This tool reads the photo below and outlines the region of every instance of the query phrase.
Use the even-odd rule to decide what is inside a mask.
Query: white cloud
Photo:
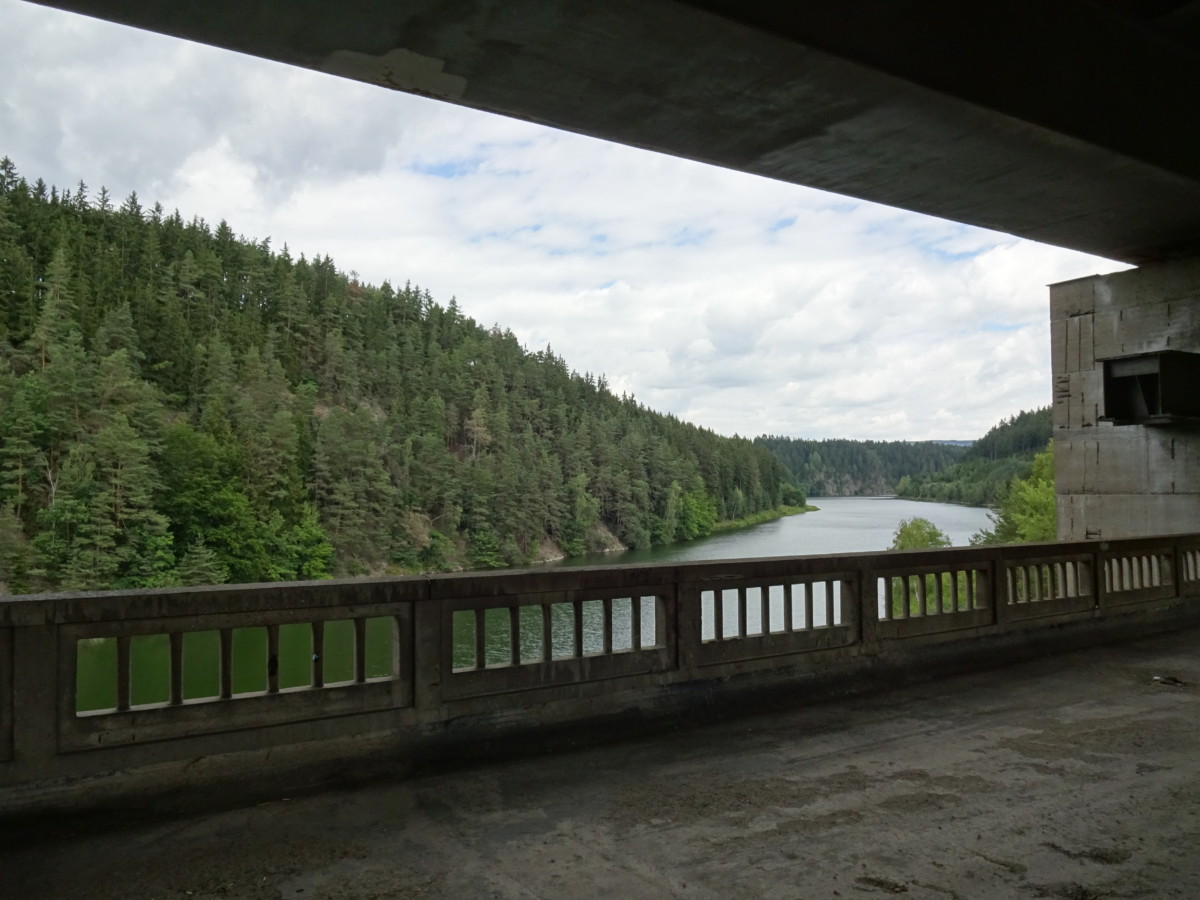
[[[606,373],[614,389],[723,433],[886,438],[976,437],[1003,415],[1050,402],[1047,283],[1120,267],[1103,260],[867,203],[593,140],[114,26],[10,0],[0,0],[0,148],[28,175],[59,184],[105,184],[118,200],[136,188],[143,202],[230,224],[239,233],[310,255],[326,253],[370,282],[412,280],[484,324],[509,327],[533,350],[549,344],[576,370]]]

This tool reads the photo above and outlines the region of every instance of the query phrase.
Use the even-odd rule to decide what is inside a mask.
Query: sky
[[[105,185],[117,204],[134,190],[143,204],[229,224],[236,233],[308,256],[327,255],[368,283],[417,284],[482,324],[509,328],[531,352],[549,346],[577,372],[605,373],[613,390],[723,434],[899,440],[972,439],[1016,411],[1049,405],[1051,393],[1047,283],[1127,268],[1119,263],[862,201],[639,150],[10,0],[0,0],[0,149],[25,177],[71,188],[82,179],[93,193]]]

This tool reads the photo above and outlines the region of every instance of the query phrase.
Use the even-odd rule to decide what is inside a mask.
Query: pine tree
[[[140,344],[134,324],[130,307],[127,302],[122,302],[109,312],[97,332],[93,342],[93,351],[102,356],[107,356],[116,351],[123,350],[135,369],[145,357],[139,348]]]
[[[216,553],[205,545],[203,538],[197,538],[195,542],[189,546],[180,559],[178,566],[178,575],[179,583],[184,586],[225,584],[229,579],[229,572]]]
[[[79,328],[74,293],[72,286],[72,274],[65,247],[60,245],[56,251],[47,274],[40,315],[33,331],[31,342],[37,367],[44,369],[49,363],[54,347],[64,345],[72,333],[79,333]]]
[[[29,573],[32,563],[32,555],[20,516],[7,506],[0,504],[0,595],[25,593],[29,587]]]
[[[38,483],[47,462],[41,446],[43,427],[30,395],[30,389],[36,385],[30,375],[22,379],[8,378],[4,384],[11,398],[0,420],[0,432],[4,437],[0,447],[0,502],[5,502],[17,519],[22,519],[37,501]]]
[[[174,580],[174,557],[167,519],[153,507],[157,474],[151,463],[150,448],[122,414],[118,413],[89,442],[92,483],[87,500],[88,516],[77,528],[66,576],[68,584],[113,587],[149,587],[167,585]]]
[[[37,318],[37,306],[34,289],[33,268],[27,252],[21,244],[21,230],[14,220],[7,192],[0,190],[0,311],[0,340],[8,339],[14,343],[19,343],[28,337]],[[0,169],[0,183],[7,177]]]

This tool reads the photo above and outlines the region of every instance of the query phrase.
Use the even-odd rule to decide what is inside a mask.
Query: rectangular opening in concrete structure
[[[543,622],[546,612],[541,604],[535,605],[525,605],[519,608],[520,654],[521,662],[533,662],[544,661],[547,657],[547,649],[545,644]]]
[[[1183,581],[1188,582],[1194,582],[1200,579],[1200,551],[1192,550],[1185,550],[1180,553],[1181,575]]]
[[[399,672],[397,625],[397,619],[392,616],[382,616],[359,620],[364,622],[362,638],[363,668],[363,676],[366,681],[393,679],[397,677]]]
[[[115,709],[117,704],[117,657],[116,638],[85,638],[76,642],[76,713],[102,712]]]
[[[452,642],[454,650],[453,671],[463,671],[478,668],[480,664],[477,656],[476,617],[474,610],[455,610],[452,615]]]
[[[611,622],[612,636],[611,651],[615,653],[628,652],[634,649],[633,616],[634,599],[627,597],[611,599]]]
[[[793,625],[794,629],[807,629],[812,627],[813,611],[812,585],[806,583],[792,584],[792,596],[791,601]]]
[[[513,648],[509,626],[509,607],[488,609],[483,612],[483,626],[485,635],[483,664],[487,667],[510,665],[513,659]]]
[[[183,655],[182,660],[183,682],[183,700],[199,700],[217,698],[220,692],[220,639],[219,632],[215,630],[183,633]]]
[[[660,597],[649,595],[640,597],[635,603],[636,611],[633,626],[634,633],[640,636],[640,641],[635,649],[650,649],[662,646],[662,636],[659,631],[658,622],[659,617],[662,613]]]
[[[740,637],[744,632],[744,624],[741,618],[745,607],[739,601],[739,593],[736,588],[720,591],[721,624],[719,637],[724,638]]]
[[[336,620],[324,622],[323,651],[323,682],[327,686],[349,683],[354,681],[356,651],[355,646],[355,629],[353,620]]]
[[[245,627],[232,629],[232,691],[235,696],[260,694],[266,691],[268,686],[267,631],[266,627]]]
[[[1104,378],[1104,413],[1100,420],[1119,425],[1137,425],[1161,426],[1183,424],[1200,424],[1200,354],[1178,351],[1159,351],[1103,360]]]
[[[574,629],[574,608],[572,603],[561,602],[551,604],[551,623],[552,659],[556,660],[573,658],[575,655]]]
[[[170,644],[167,634],[135,635],[130,639],[130,659],[131,705],[136,706],[167,704],[170,699]]]
[[[277,666],[278,672],[278,685],[281,690],[310,687],[312,683],[312,667],[313,659],[312,628],[310,623],[288,623],[279,626]]]
[[[605,621],[604,604],[602,600],[588,600],[582,602],[579,611],[581,616],[583,641],[580,655],[589,656],[604,654],[604,648],[606,629],[611,627],[611,623]],[[610,642],[612,633],[608,632]]]
[[[789,630],[788,624],[785,595],[785,585],[773,585],[769,587],[768,598],[768,622],[765,630],[769,633],[782,633]]]

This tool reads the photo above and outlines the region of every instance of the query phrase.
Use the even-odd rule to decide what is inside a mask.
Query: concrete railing
[[[598,723],[687,715],[731,700],[739,704],[850,676],[922,675],[1020,653],[1175,627],[1200,619],[1200,534],[1115,541],[635,566],[148,591],[11,597],[0,600],[0,812],[17,813],[153,796],[184,785],[320,769],[323,774],[369,758],[390,768],[503,738]]]

